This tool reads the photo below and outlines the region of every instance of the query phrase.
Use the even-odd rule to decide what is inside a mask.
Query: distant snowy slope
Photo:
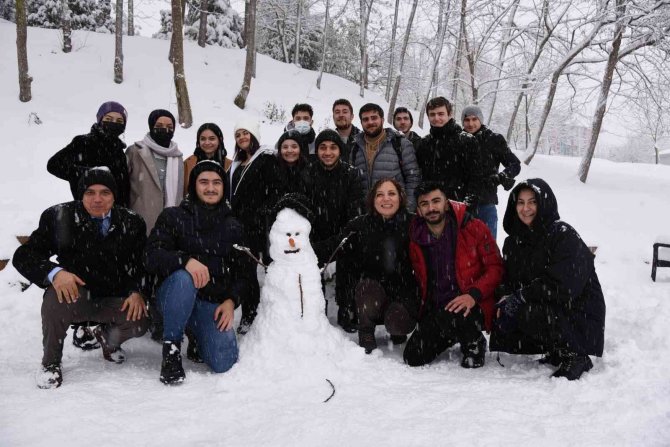
[[[65,340],[63,387],[56,390],[38,390],[32,380],[41,358],[40,304],[42,291],[34,286],[21,293],[18,274],[11,265],[0,273],[0,446],[58,446],[93,442],[101,446],[133,445],[162,446],[422,446],[461,445],[568,446],[670,446],[670,336],[670,269],[659,269],[657,283],[650,282],[652,243],[660,236],[670,237],[670,167],[593,161],[588,183],[583,184],[576,179],[579,158],[536,156],[531,165],[523,167],[520,178],[543,177],[556,193],[561,217],[576,228],[588,245],[598,246],[595,262],[607,304],[605,356],[578,382],[549,379],[552,369],[538,364],[536,358],[501,354],[502,368],[489,352],[484,369],[462,370],[458,347],[449,351],[428,367],[411,369],[403,365],[400,348],[386,345],[382,327],[376,332],[381,349],[367,357],[353,340],[328,348],[333,362],[286,364],[281,355],[251,356],[253,339],[241,339],[240,361],[228,374],[214,375],[185,359],[186,383],[178,388],[167,388],[158,381],[161,348],[147,337],[127,343],[128,361],[123,365],[104,363],[99,352],[80,352]],[[45,207],[70,199],[68,185],[46,173],[46,160],[76,135],[88,131],[100,102],[115,98],[128,108],[130,115],[126,141],[130,143],[144,136],[148,112],[159,107],[175,110],[171,67],[166,59],[168,42],[139,38],[125,38],[125,83],[112,83],[113,36],[76,32],[73,54],[60,53],[58,31],[29,29],[29,58],[34,100],[27,104],[19,103],[13,24],[0,23],[0,112],[2,131],[0,214],[0,259],[10,257],[16,246],[15,235],[31,232]],[[354,84],[325,74],[323,91],[314,89],[316,74],[258,55],[258,78],[253,81],[248,111],[241,112],[231,103],[240,86],[244,60],[243,51],[187,45],[186,73],[196,120],[191,130],[178,129],[175,138],[187,155],[193,151],[196,128],[204,121],[215,121],[223,128],[228,148],[233,148],[233,123],[246,114],[261,118],[267,100],[290,109],[295,102],[309,101],[316,109],[316,128],[324,127],[334,99],[347,96],[357,107],[382,98],[369,93],[363,100]],[[273,145],[283,124],[263,124],[262,141]],[[332,391],[325,379],[332,380],[337,392],[328,403],[321,403]],[[499,213],[501,223],[507,196],[502,192]],[[29,122],[32,111],[43,121],[40,125]],[[500,225],[499,244],[506,237]]]

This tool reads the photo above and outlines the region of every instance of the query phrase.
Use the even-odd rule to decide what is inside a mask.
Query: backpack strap
[[[392,139],[392,145],[395,151],[398,161],[403,181],[406,185],[406,178],[404,170],[402,153],[401,140],[404,136],[396,135]]]

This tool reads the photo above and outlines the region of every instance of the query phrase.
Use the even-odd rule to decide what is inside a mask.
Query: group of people
[[[482,331],[490,332],[490,349],[519,354],[545,354],[541,361],[559,367],[552,375],[575,380],[592,367],[589,355],[603,355],[605,303],[590,251],[573,228],[560,220],[555,195],[542,179],[531,179],[514,185],[521,166],[502,136],[485,127],[482,110],[476,104],[462,109],[460,126],[454,118],[453,106],[445,97],[435,97],[425,106],[431,132],[423,138],[412,131],[413,117],[407,108],[399,107],[392,116],[394,128],[384,126],[384,112],[378,104],[366,103],[358,112],[362,130],[353,125],[354,111],[348,99],[337,99],[332,106],[334,128],[315,133],[312,106],[297,103],[285,131],[274,146],[262,145],[258,121],[244,119],[234,125],[234,150],[229,158],[221,128],[210,122],[198,128],[194,153],[186,159],[173,138],[177,122],[170,111],[159,109],[148,114],[148,134],[126,149],[121,139],[129,114],[117,101],[101,104],[90,133],[76,137],[48,161],[47,171],[69,182],[74,201],[48,207],[28,242],[17,249],[12,262],[18,271],[45,291],[42,307],[43,357],[36,384],[43,389],[62,385],[61,352],[69,326],[73,326],[73,344],[83,349],[101,348],[105,360],[121,364],[125,359],[122,343],[151,329],[153,338],[162,343],[161,382],[175,385],[186,379],[182,363],[182,339],[188,337],[187,358],[207,364],[214,372],[226,372],[238,359],[237,335],[246,333],[257,315],[260,293],[256,264],[271,262],[267,238],[273,206],[288,193],[311,209],[311,242],[328,278],[334,272],[338,323],[346,332],[358,332],[359,344],[368,354],[377,348],[376,326],[384,325],[393,344],[405,344],[403,359],[410,366],[425,365],[458,342],[464,369],[484,366],[487,341]],[[501,255],[496,242],[498,184],[511,191],[502,223],[508,236]],[[242,306],[241,322],[234,331],[234,309]]]

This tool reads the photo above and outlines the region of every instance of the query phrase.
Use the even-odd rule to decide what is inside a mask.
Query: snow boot
[[[364,348],[366,354],[370,354],[374,350],[377,348],[377,345],[374,332],[374,328],[371,330],[359,330],[359,346]]]
[[[93,332],[93,331],[96,326],[89,326],[86,324],[74,324],[71,326],[73,330],[73,335],[72,342],[74,346],[81,349],[85,351],[89,350],[100,349],[100,344],[97,340]]]
[[[93,333],[102,348],[103,356],[105,360],[115,363],[119,364],[123,363],[126,359],[125,352],[121,347],[110,347],[108,344],[104,334],[102,325],[97,325],[93,331]]]
[[[487,344],[484,336],[480,335],[478,339],[466,344],[461,343],[461,351],[463,355],[461,366],[464,368],[478,368],[484,366],[486,349]]]
[[[543,365],[548,364],[556,367],[560,366],[561,362],[561,352],[557,350],[552,350],[544,355],[538,362]]]
[[[247,317],[243,316],[240,321],[240,323],[237,329],[237,333],[240,335],[244,335],[249,332],[250,329],[254,319],[252,318]]]
[[[341,326],[344,331],[348,333],[353,333],[357,331],[357,319],[355,313],[351,310],[344,307],[339,307],[338,309],[337,322],[339,326]]]
[[[60,387],[62,383],[62,376],[61,365],[58,363],[45,366],[41,366],[40,370],[36,374],[35,380],[38,388],[43,389],[48,389]]]
[[[167,385],[174,385],[181,384],[185,379],[185,373],[183,367],[182,368],[181,344],[168,341],[163,341],[163,358],[161,366],[160,379],[161,382]]]
[[[551,375],[556,378],[564,377],[571,381],[574,380],[578,380],[584,372],[588,372],[593,366],[593,365],[588,355],[584,355],[573,353],[567,353],[562,356],[559,369]]]

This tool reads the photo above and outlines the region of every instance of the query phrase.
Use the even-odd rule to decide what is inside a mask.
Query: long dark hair
[[[378,216],[379,214],[375,208],[374,204],[375,198],[377,191],[383,183],[389,182],[393,184],[398,192],[400,197],[400,204],[399,211],[407,206],[407,196],[405,190],[399,182],[393,178],[386,177],[376,181],[372,188],[369,191],[366,198],[366,206],[369,214],[371,215]]]
[[[194,154],[197,158],[198,162],[209,159],[203,149],[201,149],[199,140],[202,133],[206,130],[212,131],[219,140],[219,145],[212,159],[223,166],[223,164],[227,154],[224,144],[222,131],[215,123],[204,123],[198,128],[196,139],[196,149],[194,150]]]

